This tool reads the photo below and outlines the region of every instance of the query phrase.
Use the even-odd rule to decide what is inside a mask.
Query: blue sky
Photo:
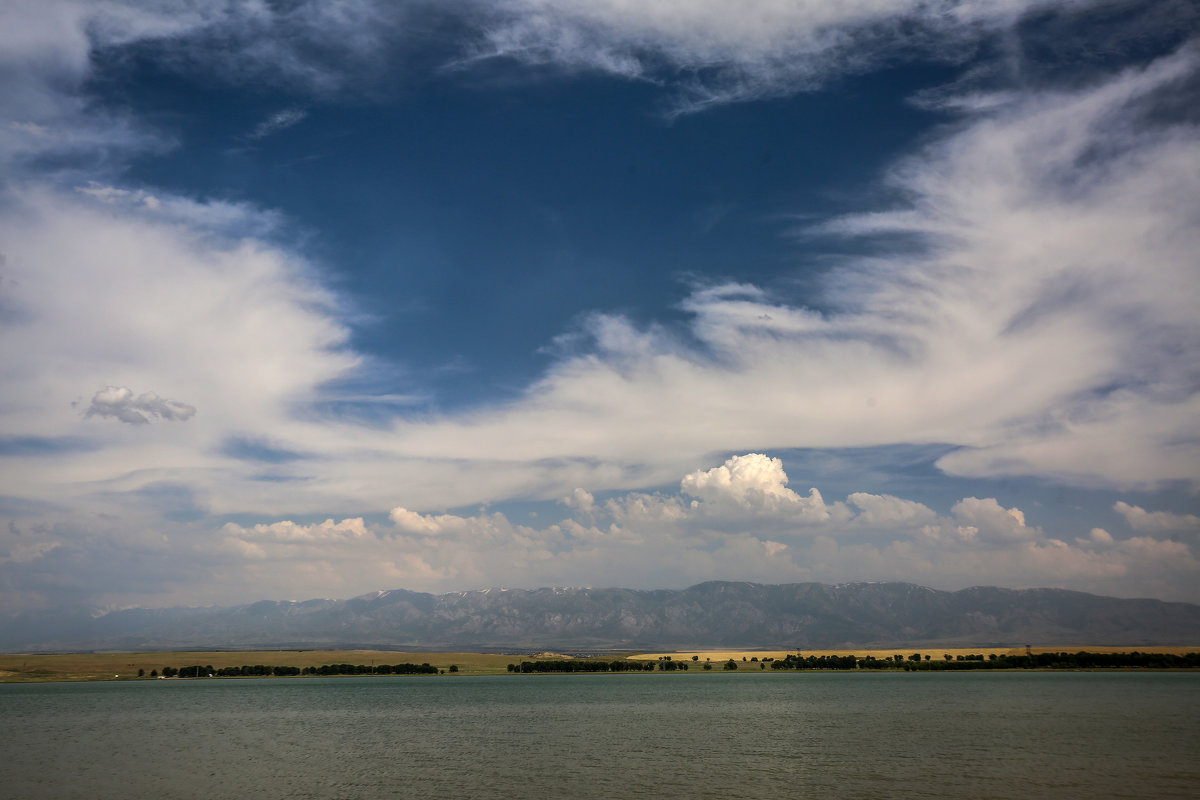
[[[860,3],[555,0],[204,2],[194,0],[58,1],[0,5],[0,484],[0,597],[7,608],[84,604],[155,606],[348,596],[386,587],[446,591],[502,585],[678,587],[713,578],[764,581],[908,580],[950,590],[978,584],[1055,587],[1200,602],[1200,362],[1200,217],[1200,137],[1197,132],[1200,14],[1190,2],[866,0]]]

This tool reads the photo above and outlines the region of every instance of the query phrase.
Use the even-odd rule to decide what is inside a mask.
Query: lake
[[[245,679],[0,685],[0,714],[6,734],[0,756],[0,798],[130,798],[220,800],[224,798],[484,798],[503,797],[810,798],[935,796],[955,798],[1194,798],[1200,795],[1200,673],[1006,671],[962,673],[714,673]]]

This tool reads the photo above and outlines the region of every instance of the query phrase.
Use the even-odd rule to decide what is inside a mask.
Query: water
[[[793,673],[263,679],[0,685],[0,716],[6,736],[0,752],[0,798],[131,798],[219,800],[226,798],[490,798],[508,796],[580,798],[669,798],[931,796],[983,798],[1200,797],[1200,675],[1189,673],[1002,673]]]

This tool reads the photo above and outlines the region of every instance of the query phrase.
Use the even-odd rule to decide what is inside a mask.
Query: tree
[[[457,673],[459,670],[458,666],[453,664],[449,666],[449,672],[452,673]]]
[[[693,655],[691,660],[694,662],[696,662],[699,660],[699,656],[697,655]]]
[[[725,663],[724,668],[726,670],[738,670],[738,664],[732,657]]]

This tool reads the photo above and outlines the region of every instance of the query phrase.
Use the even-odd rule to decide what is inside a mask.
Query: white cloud
[[[225,535],[252,542],[261,541],[299,544],[333,542],[356,539],[371,535],[367,529],[362,518],[352,518],[336,522],[330,518],[321,523],[305,525],[286,520],[269,524],[260,524],[247,528],[228,522],[221,530]]]
[[[129,424],[148,424],[154,416],[169,421],[187,421],[197,412],[195,407],[182,402],[161,398],[152,391],[135,396],[133,391],[125,387],[108,386],[94,395],[88,408],[85,413],[86,417],[98,416],[116,419]]]
[[[1133,530],[1154,532],[1173,531],[1200,530],[1200,517],[1192,514],[1180,514],[1162,511],[1150,512],[1141,507],[1128,504],[1119,500],[1113,507],[1126,521]]]
[[[667,481],[674,471],[692,469],[706,454],[761,448],[857,448],[909,443],[945,443],[958,447],[937,462],[944,471],[968,477],[1031,475],[1086,486],[1162,487],[1172,482],[1200,486],[1193,432],[1200,417],[1200,392],[1193,379],[1200,345],[1200,284],[1193,261],[1200,237],[1193,210],[1200,202],[1200,138],[1188,124],[1149,123],[1138,110],[1197,70],[1197,53],[1187,50],[1150,66],[1083,89],[1029,95],[972,117],[896,169],[891,180],[908,201],[902,210],[846,217],[820,227],[826,234],[915,236],[925,245],[845,265],[830,275],[824,300],[833,307],[820,313],[748,285],[697,288],[682,305],[691,315],[689,339],[610,315],[595,315],[584,324],[592,352],[561,359],[518,403],[465,415],[396,425],[394,434],[409,456],[535,463],[545,459],[643,465],[644,485]],[[575,479],[595,490],[619,486]]]
[[[677,110],[695,110],[716,103],[811,89],[840,73],[866,70],[885,58],[918,53],[927,57],[955,55],[987,33],[1005,28],[1031,8],[1076,5],[1069,0],[1011,0],[1007,2],[880,0],[832,3],[819,0],[752,0],[735,4],[702,0],[662,0],[645,4],[623,0],[500,0],[482,5],[491,8],[494,20],[486,29],[486,42],[476,57],[504,56],[538,64],[551,63],[571,68],[597,70],[628,77],[658,80],[665,74],[678,82],[678,71],[685,71],[683,94],[677,100]]]
[[[347,597],[383,588],[447,591],[491,586],[614,585],[641,588],[679,587],[710,579],[786,582],[799,581],[906,580],[949,590],[973,585],[1058,586],[1097,593],[1199,601],[1200,565],[1188,543],[1138,536],[1122,540],[1097,528],[1068,542],[1048,536],[1021,513],[990,498],[964,498],[944,515],[905,498],[853,492],[857,515],[799,522],[783,513],[765,516],[756,507],[714,510],[679,493],[652,495],[633,492],[618,495],[575,518],[524,526],[500,512],[422,513],[396,506],[385,523],[371,523],[357,517],[313,523],[284,520],[253,525],[227,524],[214,531],[196,524],[164,523],[126,502],[131,511],[111,520],[100,514],[81,529],[19,527],[0,531],[0,594],[20,588],[16,602],[73,585],[86,596],[102,596],[112,602],[238,602],[266,598]],[[125,581],[111,581],[132,563],[147,562],[173,569],[166,578],[130,573]],[[960,527],[974,527],[975,536],[959,536]]]
[[[1102,528],[1092,528],[1087,537],[1077,537],[1076,541],[1081,545],[1093,547],[1106,547],[1112,545],[1114,542],[1112,535]]]
[[[384,0],[305,0],[280,5],[252,1],[215,3],[208,0],[40,0],[34,3],[8,2],[0,4],[0,114],[0,162],[14,175],[19,167],[44,154],[89,155],[98,170],[107,171],[105,155],[172,146],[172,142],[124,112],[106,111],[87,100],[84,90],[96,54],[138,43],[154,50],[162,67],[215,74],[233,82],[273,83],[302,88],[319,95],[348,90],[386,63],[385,51],[410,41],[401,25],[415,7],[434,8],[436,4],[423,2],[398,4]],[[302,109],[287,109],[257,127],[255,136],[268,135],[303,119]]]
[[[803,496],[786,494],[787,476],[778,460],[762,454],[747,454],[684,477],[679,494],[624,493],[580,512],[583,523],[568,519],[538,528],[517,525],[495,511],[474,516],[419,514],[402,508],[392,511],[393,523],[420,551],[423,561],[436,569],[453,570],[458,581],[472,575],[501,575],[507,585],[587,584],[599,565],[622,576],[619,585],[642,587],[678,585],[715,578],[786,581],[909,580],[946,589],[974,585],[1059,586],[1103,593],[1140,594],[1139,586],[1154,585],[1162,597],[1193,598],[1200,565],[1187,544],[1141,537],[1119,540],[1097,527],[1071,544],[1046,535],[1040,526],[1030,525],[1021,509],[1004,507],[994,498],[964,497],[943,516],[923,504],[899,497],[856,492],[846,499],[859,513],[806,518],[799,509]],[[448,546],[429,537],[433,533],[452,536]],[[693,490],[704,492],[704,499],[685,500]]]
[[[593,495],[585,490],[577,487],[569,494],[561,499],[560,502],[570,508],[576,509],[584,513],[591,513],[595,507],[595,500]]]
[[[435,520],[403,507],[395,507],[389,513],[389,517],[394,525],[403,532],[409,534],[434,536],[438,534],[443,526]]]
[[[1066,545],[992,498],[964,498],[946,517],[915,501],[857,491],[841,504],[791,490],[779,461],[753,452],[707,470],[712,454],[772,448],[855,448],[916,442],[955,445],[939,466],[964,476],[1035,475],[1083,485],[1200,486],[1196,445],[1200,224],[1200,139],[1193,124],[1142,113],[1198,73],[1195,49],[1078,89],[942,98],[963,116],[890,176],[902,208],[834,220],[816,232],[868,237],[911,236],[926,245],[844,265],[831,275],[818,311],[750,285],[696,287],[682,305],[691,323],[686,336],[599,313],[585,323],[593,351],[562,359],[513,404],[365,429],[305,412],[356,365],[337,301],[300,256],[278,243],[282,220],[265,210],[104,182],[120,166],[107,155],[171,145],[132,117],[99,111],[83,94],[96,49],[158,41],[166,66],[205,67],[233,80],[269,79],[320,94],[342,88],[386,59],[407,10],[381,0],[215,4],[198,0],[0,3],[0,239],[4,248],[0,429],[71,447],[69,454],[0,462],[4,490],[43,511],[51,503],[89,521],[118,514],[139,524],[105,533],[107,545],[44,521],[11,538],[13,558],[90,587],[85,567],[95,553],[117,566],[145,553],[197,556],[181,544],[158,542],[152,495],[166,485],[197,514],[248,512],[271,518],[392,510],[392,526],[375,530],[356,517],[314,525],[286,522],[227,529],[212,567],[213,593],[250,584],[268,596],[347,592],[398,582],[439,589],[494,583],[587,583],[615,574],[647,587],[722,576],[774,580],[902,578],[940,584],[1065,582],[1084,588],[1194,597],[1196,566],[1187,545],[1140,535],[1121,541],[1098,528]],[[925,2],[753,3],[505,0],[485,5],[490,52],[656,79],[675,70],[712,76],[684,87],[683,107],[806,88],[904,47],[937,54],[1044,3]],[[494,515],[425,514],[418,511],[514,497],[557,498],[587,516],[537,529]],[[226,455],[227,441],[249,435],[311,454],[304,462],[264,469]],[[94,159],[74,191],[28,175],[57,153]],[[1196,516],[1117,505],[1133,530],[1149,533],[1196,528]],[[596,504],[593,492],[664,485],[682,475],[684,495],[628,492]],[[102,425],[86,417],[190,419],[187,425]],[[265,121],[257,130],[264,136],[302,119],[297,107]]]
[[[847,498],[847,502],[859,509],[854,521],[873,527],[907,527],[931,522],[936,516],[935,512],[923,504],[888,495],[878,495],[862,492],[851,493]]]
[[[330,304],[306,278],[295,258],[262,241],[279,221],[258,210],[91,182],[78,191],[113,207],[109,254],[70,245],[65,234],[78,219],[95,240],[105,226],[98,211],[39,188],[8,204],[4,228],[40,239],[42,271],[67,281],[83,263],[112,271],[112,288],[78,281],[115,308],[133,286],[154,296],[170,340],[181,344],[182,318],[237,318],[228,336],[212,327],[213,342],[252,341],[266,331],[261,371],[233,369],[214,400],[190,390],[178,357],[167,359],[166,374],[103,357],[112,373],[76,374],[75,398],[99,385],[166,386],[232,430],[230,397],[265,397],[256,387],[271,383],[270,401],[233,416],[274,429],[266,433],[284,443],[301,436],[331,462],[319,491],[309,484],[303,502],[337,501],[348,512],[354,500],[381,511],[392,485],[412,487],[404,502],[446,507],[512,496],[558,497],[582,484],[597,490],[657,485],[693,468],[711,453],[771,447],[833,448],[940,442],[960,446],[938,463],[950,473],[969,476],[1038,475],[1075,483],[1145,487],[1197,481],[1195,449],[1186,434],[1200,417],[1200,401],[1175,353],[1197,353],[1199,288],[1192,263],[1200,229],[1189,214],[1200,194],[1195,130],[1183,124],[1147,124],[1137,109],[1196,70],[1196,53],[1186,50],[1153,66],[1074,91],[1005,96],[992,103],[974,103],[960,126],[896,169],[892,181],[909,203],[901,211],[845,217],[822,228],[848,235],[916,234],[930,246],[920,255],[896,255],[844,266],[831,277],[822,314],[745,284],[697,288],[682,304],[692,318],[688,340],[600,313],[585,324],[594,352],[560,360],[518,403],[468,414],[400,422],[387,432],[282,424],[277,414],[353,364],[347,353],[332,355],[345,331],[329,316],[291,312]],[[1030,4],[867,2],[848,5],[760,3],[753,14],[699,1],[643,6],[562,2],[499,7],[495,32],[526,17],[682,59],[764,59],[830,31],[909,14],[955,26],[1018,14]],[[43,46],[76,85],[86,75],[91,47],[145,38],[225,35],[243,21],[248,31],[329,24],[327,32],[371,27],[383,7],[369,2],[226,10],[185,3],[171,15],[162,5],[58,3],[63,28],[46,28]],[[169,264],[193,247],[230,262],[243,258],[288,284],[276,331],[268,321],[278,296],[216,268],[206,286],[213,295],[263,297],[260,310],[234,300],[229,315],[183,288],[194,276],[169,281],[150,267],[156,257]],[[43,299],[79,339],[58,351],[89,362],[96,347],[84,330],[109,328],[93,307],[77,317],[38,275],[11,301],[35,316]],[[111,326],[125,353],[156,349],[150,331],[154,304]],[[29,113],[8,130],[36,140],[54,133],[54,120]],[[762,502],[796,505],[797,493],[779,486],[763,488]],[[159,255],[140,242],[143,226],[151,242],[174,239]],[[127,238],[135,260],[109,268]],[[215,231],[226,241],[210,252],[203,238]],[[746,504],[752,494],[724,494],[724,502]],[[226,363],[247,365],[251,359],[232,352]],[[390,28],[384,25],[364,35],[378,41]],[[184,350],[204,351],[198,333]]]
[[[733,456],[721,466],[705,471],[697,471],[684,477],[681,483],[683,493],[699,498],[707,509],[731,507],[746,511],[778,512],[785,509],[798,515],[824,519],[829,513],[819,492],[814,487],[808,497],[802,497],[787,487],[788,480],[781,460],[756,453],[739,456]]]
[[[968,497],[953,506],[951,512],[960,524],[956,530],[960,537],[966,539],[976,539],[983,542],[1023,541],[1041,537],[1042,533],[1040,529],[1027,527],[1023,511],[1016,508],[1003,508],[996,499]]]
[[[8,458],[0,467],[7,490],[27,499],[66,502],[99,493],[134,491],[166,478],[244,510],[251,496],[283,510],[282,495],[296,492],[287,484],[247,485],[250,468],[219,454],[226,439],[250,434],[290,444],[311,431],[321,451],[319,429],[303,423],[296,413],[319,396],[320,386],[354,370],[357,358],[344,348],[348,331],[335,319],[337,300],[317,283],[313,269],[298,256],[268,242],[239,234],[264,228],[252,209],[229,206],[218,209],[164,195],[159,208],[114,192],[102,198],[28,186],[0,201],[0,241],[5,241],[5,329],[0,341],[1,428],[28,436],[79,440],[88,446],[60,457],[19,464]],[[154,419],[184,421],[187,425],[140,425],[140,436],[122,436],[115,426],[95,425],[97,416],[137,424]]]
[[[247,137],[255,140],[265,138],[302,122],[309,114],[306,110],[298,108],[289,108],[276,113],[257,125]]]

